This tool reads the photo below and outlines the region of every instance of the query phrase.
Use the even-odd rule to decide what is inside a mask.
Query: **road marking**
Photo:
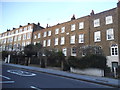
[[[14,83],[16,81],[0,81],[0,83]]]
[[[41,89],[40,89],[34,86],[29,86],[32,88],[38,90],[43,90]]]
[[[10,80],[11,78],[1,75],[0,76],[1,77],[2,77],[6,79]]]
[[[2,83],[14,83],[16,81],[0,81],[0,85]],[[1,75],[0,76],[1,77],[2,77],[6,79],[11,80],[11,78]]]
[[[7,72],[18,75],[23,76],[34,76],[37,75],[33,73],[20,70],[7,70]]]

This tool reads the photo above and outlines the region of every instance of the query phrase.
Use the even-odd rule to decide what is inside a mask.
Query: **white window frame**
[[[13,37],[10,37],[10,42],[13,42]]]
[[[114,31],[112,27],[111,29],[107,29],[106,32],[106,36],[107,40],[114,40]],[[111,38],[112,39],[109,39],[109,35]]]
[[[73,53],[73,49],[75,49],[77,52],[76,47],[72,47],[71,50],[71,56],[76,56],[76,53]]]
[[[79,43],[84,43],[84,34],[79,34]]]
[[[7,38],[3,39],[3,43],[5,44],[6,43],[6,39]]]
[[[61,45],[64,45],[65,43],[65,37],[61,37]]]
[[[63,48],[62,51],[65,57],[66,55],[67,57],[67,48]]]
[[[72,24],[71,27],[71,31],[74,31],[75,29],[75,24]]]
[[[18,36],[18,41],[22,40],[21,39],[21,35]]]
[[[56,29],[55,30],[55,34],[59,34],[59,28],[58,28]]]
[[[83,29],[84,27],[84,22],[80,22],[79,25],[79,29]]]
[[[14,41],[17,41],[17,36],[15,36],[14,39]]]
[[[95,19],[94,22],[94,27],[99,27],[100,25],[100,19]]]
[[[27,33],[23,34],[23,40],[26,40],[26,34]]]
[[[70,38],[70,44],[75,44],[75,35],[72,35]]]
[[[101,31],[98,31],[94,32],[94,42],[100,42],[101,40]]]
[[[50,46],[51,44],[51,39],[48,39],[47,42],[47,46]]]
[[[46,47],[46,40],[43,40],[43,47]]]
[[[27,31],[27,27],[24,27],[24,31]]]
[[[34,45],[36,45],[36,42],[34,42]]]
[[[20,34],[22,32],[22,28],[20,28],[19,31]]]
[[[113,23],[113,19],[112,16],[106,16],[106,26],[108,24],[112,24]]]
[[[31,33],[27,33],[27,39],[30,39],[31,37]]]
[[[28,30],[31,30],[32,28],[31,24],[29,27],[28,25]]]
[[[41,33],[38,33],[38,38],[41,38]]]
[[[18,31],[18,30],[16,30],[15,32],[17,35]],[[9,33],[9,35],[10,35],[10,34]]]
[[[34,35],[34,39],[38,38],[37,37],[35,33]]]
[[[55,39],[55,45],[54,43],[55,46],[58,45],[58,40],[60,39],[56,38]]]
[[[48,36],[51,36],[51,31],[48,31]]]
[[[64,33],[65,31],[65,27],[62,27],[61,29],[61,33]]]
[[[116,44],[115,46],[111,46],[111,56],[118,56],[118,46]]]
[[[43,37],[46,37],[47,36],[47,32],[44,32]]]

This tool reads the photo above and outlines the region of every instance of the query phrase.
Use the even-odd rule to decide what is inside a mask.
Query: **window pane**
[[[84,34],[80,34],[79,37],[79,43],[84,43]]]
[[[113,21],[112,16],[107,16],[106,19],[106,24],[110,24],[114,22]]]
[[[79,29],[83,29],[84,27],[84,22],[80,22],[79,25]]]
[[[72,24],[71,27],[71,31],[74,31],[75,29],[75,24]]]
[[[50,46],[51,40],[49,39],[47,43],[47,46]]]
[[[64,33],[65,31],[65,27],[62,27],[61,29],[61,33]]]
[[[96,27],[100,26],[100,19],[96,19],[95,21],[94,19],[94,27]]]
[[[51,36],[51,31],[48,31],[48,36]]]
[[[47,35],[47,32],[44,32],[43,38],[44,37],[48,36]]]
[[[58,45],[58,38],[55,38],[55,45]]]
[[[70,43],[73,44],[75,43],[75,35],[73,35],[72,37],[71,35],[71,39]]]
[[[107,40],[113,40],[114,38],[114,33],[113,29],[108,29],[107,32]]]
[[[61,37],[61,44],[62,46],[65,42],[65,38],[63,37]]]
[[[46,40],[44,40],[43,43],[43,47],[47,46],[46,45]]]
[[[59,28],[55,29],[55,34],[59,34],[59,29],[57,29]]]
[[[62,51],[65,56],[67,56],[67,49],[65,48],[64,47]]]
[[[94,41],[97,42],[101,41],[101,35],[100,31],[96,31],[98,32],[94,32]]]
[[[112,45],[111,48],[111,55],[113,56],[117,56],[118,54],[118,47],[115,43],[115,45]]]
[[[76,56],[76,47],[72,47],[74,48],[71,48],[71,56]]]

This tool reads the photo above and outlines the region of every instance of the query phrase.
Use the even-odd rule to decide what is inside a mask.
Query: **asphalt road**
[[[0,78],[2,78],[2,82],[1,81],[0,83],[2,83],[2,89],[3,88],[34,88],[36,90],[40,90],[46,88],[113,88],[109,86],[101,85],[97,84],[83,81],[67,78],[53,75],[48,74],[35,71],[26,70],[22,69],[9,66],[3,65],[2,70],[2,75],[0,75]]]

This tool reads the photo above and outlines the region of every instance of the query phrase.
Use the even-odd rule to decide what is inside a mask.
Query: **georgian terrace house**
[[[33,23],[33,24],[28,23],[28,25],[23,26],[19,25],[21,26],[18,28],[13,28],[13,30],[8,30],[5,32],[0,34],[0,50],[18,51],[23,50],[23,47],[29,44],[34,43],[32,44],[40,43],[42,44],[44,48],[53,49],[57,50],[55,51],[61,50],[63,50],[62,51],[66,57],[71,56],[75,56],[80,57],[84,56],[84,52],[80,49],[83,48],[85,48],[87,46],[99,46],[100,49],[101,47],[103,51],[107,58],[107,65],[112,68],[113,67],[118,67],[116,66],[120,65],[120,48],[119,50],[120,46],[120,0],[117,4],[117,7],[95,14],[93,10],[92,11],[90,14],[76,19],[74,14],[70,21],[59,23],[56,25],[52,26],[48,26],[48,24],[46,28],[41,27],[39,23],[37,25]]]
[[[50,49],[62,50],[65,56],[82,56],[85,54],[79,49],[88,46],[99,46],[103,51],[107,58],[107,65],[112,68],[113,67],[117,67],[120,62],[119,55],[120,49],[119,51],[120,43],[120,0],[117,4],[117,7],[95,14],[93,10],[92,11],[89,15],[75,19],[75,15],[74,14],[70,21],[59,23],[56,25],[52,26],[48,26],[44,29],[36,31],[33,34],[33,44],[40,43],[44,46],[43,47]]]
[[[0,51],[6,50],[9,51],[19,51],[23,50],[23,48],[27,45],[31,44],[32,40],[32,36],[33,32],[38,30],[43,29],[43,26],[42,28],[38,22],[38,25],[37,25],[33,23],[32,24],[28,23],[28,25],[22,26],[20,24],[19,28],[13,28],[13,30],[8,30],[5,32],[0,34]]]

